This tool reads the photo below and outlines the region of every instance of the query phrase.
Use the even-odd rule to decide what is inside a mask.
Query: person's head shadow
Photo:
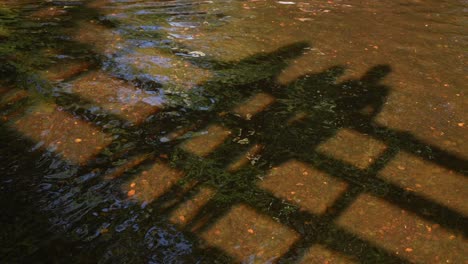
[[[381,112],[391,88],[381,83],[383,79],[392,71],[389,65],[375,65],[359,78],[349,79],[344,79],[346,68],[342,66],[334,66],[320,72],[306,74],[300,77],[286,85],[277,85],[275,90],[265,87],[264,91],[272,93],[277,99],[278,103],[269,108],[261,122],[264,130],[275,131],[277,137],[282,138],[296,146],[307,144],[317,145],[333,135],[340,128],[372,125],[376,116]],[[285,124],[289,125],[287,131],[282,128]],[[269,136],[265,139],[269,141]]]
[[[361,78],[338,81],[345,73],[346,69],[342,66],[335,66],[316,74],[308,74],[301,77],[287,87],[282,95],[283,102],[288,109],[307,113],[311,116],[321,119],[333,118],[339,121],[336,126],[344,126],[348,124],[353,124],[357,115],[370,121],[382,110],[390,91],[389,87],[381,83],[384,78],[392,71],[390,65],[376,65],[368,70]]]
[[[343,91],[343,97],[338,100],[338,108],[351,113],[357,113],[372,120],[378,113],[380,113],[384,105],[389,94],[390,88],[380,83],[391,71],[391,67],[388,65],[376,65],[368,70],[360,79],[344,82],[340,84]]]

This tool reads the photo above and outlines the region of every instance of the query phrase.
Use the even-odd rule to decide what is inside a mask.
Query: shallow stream
[[[0,263],[466,263],[468,259],[468,205],[467,86],[468,2],[464,0],[326,1],[215,0],[209,1],[155,0],[0,0]]]

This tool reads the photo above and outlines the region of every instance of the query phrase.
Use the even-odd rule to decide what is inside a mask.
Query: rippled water
[[[466,143],[466,93],[467,1],[269,1],[261,0],[167,1],[125,0],[65,1],[0,0],[0,158],[0,224],[0,262],[7,263],[336,263],[462,263],[468,261],[467,248],[468,149]]]

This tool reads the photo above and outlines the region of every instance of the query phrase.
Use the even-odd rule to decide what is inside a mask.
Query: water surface
[[[467,1],[274,1],[252,0],[187,1],[105,0],[22,1],[0,0],[0,158],[0,204],[1,208],[0,259],[5,263],[254,263],[465,263],[468,259],[467,250],[468,149],[466,143],[466,93]]]

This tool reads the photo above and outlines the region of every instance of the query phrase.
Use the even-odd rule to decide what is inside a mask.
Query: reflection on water
[[[0,198],[1,214],[0,259],[10,263],[218,263],[466,263],[467,183],[466,113],[464,50],[466,44],[463,2],[375,1],[190,1],[186,0],[154,1],[140,0],[52,1],[0,1],[0,138]]]

